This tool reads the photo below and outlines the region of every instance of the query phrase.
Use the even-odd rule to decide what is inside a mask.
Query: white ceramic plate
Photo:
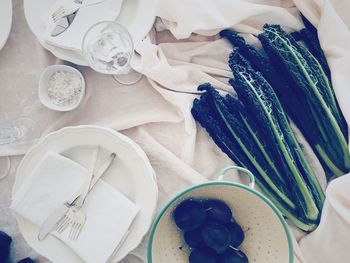
[[[158,192],[153,170],[145,154],[137,144],[127,137],[113,130],[94,126],[78,126],[64,128],[45,137],[27,153],[18,167],[16,179],[13,189],[13,195],[17,191],[25,179],[30,175],[37,164],[43,157],[48,150],[52,150],[62,154],[86,166],[90,157],[87,148],[93,145],[100,144],[105,151],[106,158],[110,152],[116,152],[119,157],[103,177],[103,179],[117,189],[132,201],[140,207],[140,211],[133,222],[128,236],[123,244],[114,256],[112,262],[120,261],[124,257],[139,244],[151,225],[156,207]],[[38,241],[38,234],[39,228],[26,220],[23,217],[16,215],[19,228],[27,243],[38,252],[53,262],[72,262],[77,263],[82,261],[76,254],[60,241],[56,238],[50,235],[44,241]]]
[[[120,12],[120,16],[115,20],[126,27],[132,35],[135,45],[141,41],[148,33],[152,27],[156,17],[155,12],[155,4],[156,0],[124,0]],[[44,22],[42,18],[53,4],[57,0],[24,0],[24,11],[27,22],[31,30],[35,34],[42,46],[51,52],[57,57],[61,59],[66,60],[79,65],[87,65],[87,63],[83,57],[74,51],[60,48],[47,44],[42,38],[45,28]]]
[[[6,42],[8,38],[11,29],[12,21],[12,0],[1,0],[0,3],[0,50],[2,49]]]

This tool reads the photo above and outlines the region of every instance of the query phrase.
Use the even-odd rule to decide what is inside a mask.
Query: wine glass
[[[132,38],[127,29],[121,25],[115,22],[111,22],[103,21],[105,22],[100,22],[92,26],[86,33],[83,39],[83,46],[82,48],[84,56],[89,64],[90,67],[96,71],[105,74],[112,74],[114,79],[120,83],[126,85],[130,85],[136,83],[142,78],[142,74],[135,71],[130,67],[130,62],[134,52],[134,46]]]
[[[40,137],[40,128],[37,123],[30,119],[25,117],[20,117],[22,118],[18,118],[11,122],[6,120],[0,119],[0,146],[12,143],[19,142],[23,142]],[[8,156],[0,157],[0,179],[4,178],[8,173],[10,169],[10,160]]]
[[[8,156],[2,156],[4,157],[0,157],[0,180],[7,176],[10,170],[10,160]]]

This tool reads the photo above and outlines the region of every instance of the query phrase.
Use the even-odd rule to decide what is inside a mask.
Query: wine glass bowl
[[[98,72],[105,74],[113,74],[117,75],[122,74],[127,74],[130,68],[130,61],[133,55],[134,49],[133,41],[131,36],[127,29],[121,25],[115,22],[99,22],[91,27],[86,33],[84,37],[82,50],[85,57],[91,68]]]

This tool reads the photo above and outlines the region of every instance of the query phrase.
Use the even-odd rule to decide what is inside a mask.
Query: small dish
[[[0,1],[0,25],[1,23],[0,32],[0,50],[3,48],[6,43],[9,36],[11,30],[12,20],[12,1],[10,0],[2,0],[4,1]]]
[[[76,69],[70,66],[64,65],[51,65],[46,68],[42,73],[40,77],[39,84],[39,98],[42,104],[48,108],[53,110],[60,111],[70,111],[75,109],[79,106],[82,101],[85,94],[85,81],[83,75]],[[67,105],[63,105],[55,104],[49,96],[48,91],[48,86],[50,78],[52,75],[59,71],[72,73],[79,77],[81,81],[81,90],[76,99],[72,103]]]

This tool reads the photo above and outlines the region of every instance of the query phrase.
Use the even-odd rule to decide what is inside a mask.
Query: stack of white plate
[[[10,0],[1,0],[0,3],[0,51],[5,44],[8,38],[10,32],[12,21],[12,1]]]
[[[155,4],[156,0],[124,0],[118,17],[115,21],[126,27],[131,34],[136,46],[148,33],[152,27],[156,17],[155,12]],[[45,22],[43,18],[49,11],[51,6],[58,0],[24,0],[24,10],[26,19],[29,26],[33,33],[35,34],[42,46],[51,52],[57,57],[61,59],[66,60],[79,65],[87,65],[87,63],[80,53],[79,54],[73,50],[63,49],[49,44],[44,41],[43,37],[45,30]],[[1,8],[0,13],[1,15]]]
[[[146,155],[138,145],[127,137],[111,129],[94,126],[77,126],[73,127],[67,127],[46,136],[26,154],[18,168],[16,179],[13,190],[13,195],[16,193],[25,179],[32,174],[33,170],[44,156],[48,150],[52,150],[65,156],[87,167],[90,157],[88,149],[93,145],[99,144],[104,151],[101,157],[106,157],[112,152],[116,152],[118,157],[114,163],[102,178],[106,182],[113,186],[139,207],[140,211],[131,225],[129,234],[122,245],[112,258],[112,262],[120,261],[124,257],[132,250],[138,246],[149,229],[151,225],[155,212],[158,194],[155,174]],[[50,235],[42,241],[38,241],[39,228],[20,216],[16,215],[19,228],[27,243],[38,252],[53,262],[73,262],[77,263],[82,261],[73,251],[58,239]]]

